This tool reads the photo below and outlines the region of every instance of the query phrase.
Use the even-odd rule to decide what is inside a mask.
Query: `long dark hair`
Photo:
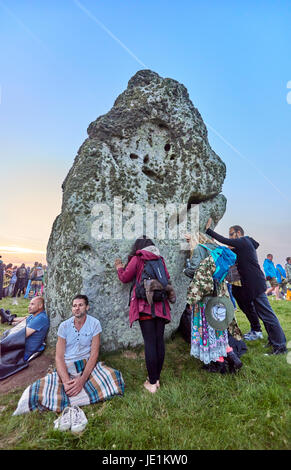
[[[135,256],[137,251],[146,248],[146,247],[155,245],[152,240],[145,235],[144,235],[141,237],[137,238],[133,245],[132,246],[131,250],[128,256],[127,266],[132,257]]]

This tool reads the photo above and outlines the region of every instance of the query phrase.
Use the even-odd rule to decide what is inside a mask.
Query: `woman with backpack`
[[[129,318],[131,327],[134,321],[139,321],[140,326],[144,341],[145,351],[145,358],[148,374],[148,378],[143,385],[149,392],[155,393],[160,386],[160,376],[163,365],[165,354],[164,334],[165,324],[171,322],[170,308],[168,299],[173,302],[175,301],[175,295],[173,290],[169,284],[169,274],[164,261],[160,254],[158,249],[151,240],[144,235],[136,240],[128,257],[128,262],[124,267],[120,259],[115,259],[115,265],[120,282],[127,283],[133,281],[130,303]],[[164,285],[164,289],[158,291],[161,292],[166,291],[169,296],[162,301],[154,301],[156,295],[161,295],[155,293],[156,287],[163,288]],[[157,268],[160,275],[160,279],[152,274]],[[142,299],[142,290],[144,294]],[[144,286],[147,288],[143,291]],[[152,275],[147,275],[151,272]]]

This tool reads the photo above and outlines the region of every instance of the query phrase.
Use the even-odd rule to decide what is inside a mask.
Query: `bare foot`
[[[144,386],[149,392],[154,393],[156,392],[158,387],[157,386],[156,384],[150,384],[147,380],[145,383],[144,381]]]
[[[156,384],[157,388],[160,388],[160,381],[158,380],[157,379]],[[150,383],[149,380],[148,376],[146,379],[147,384],[148,383]]]

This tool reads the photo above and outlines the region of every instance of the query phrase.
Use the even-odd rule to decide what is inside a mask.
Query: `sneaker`
[[[18,302],[15,296],[12,300],[12,305],[18,305]]]
[[[246,334],[244,335],[244,339],[248,341],[253,341],[259,339],[263,339],[263,335],[262,332],[258,331],[251,330]]]
[[[71,416],[72,414],[71,409],[70,407],[66,407],[63,411],[61,416],[57,419],[54,422],[54,429],[57,429],[61,431],[65,431],[70,429],[71,427]]]
[[[71,407],[71,431],[76,433],[80,432],[84,430],[86,426],[88,421],[85,414],[81,409],[79,406],[75,405]]]
[[[269,353],[263,355],[266,356],[271,356],[285,354],[287,353],[287,349],[286,348],[284,349],[280,348],[282,349],[276,349]]]

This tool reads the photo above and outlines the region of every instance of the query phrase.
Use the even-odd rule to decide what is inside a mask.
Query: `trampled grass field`
[[[142,386],[146,373],[142,348],[101,355],[100,359],[109,365],[122,371],[126,386],[124,397],[116,397],[110,401],[83,408],[89,421],[82,435],[77,436],[67,432],[54,431],[53,424],[56,415],[51,412],[40,413],[36,412],[24,415],[11,417],[23,390],[18,390],[0,396],[0,449],[117,449],[171,450],[201,449],[289,449],[291,444],[291,343],[289,354],[271,357],[265,357],[266,332],[263,328],[264,340],[247,343],[248,351],[242,358],[244,366],[237,375],[210,374],[201,370],[201,363],[190,356],[188,344],[178,335],[166,344],[166,358],[161,378],[161,389],[152,396]],[[283,301],[270,301],[284,329],[287,339],[291,342],[291,302]],[[22,300],[17,307],[11,307],[11,298],[0,302],[0,307],[9,308],[20,316],[26,314],[28,301]],[[250,329],[244,313],[237,311],[237,319],[243,334]],[[1,325],[0,332],[6,329]]]

